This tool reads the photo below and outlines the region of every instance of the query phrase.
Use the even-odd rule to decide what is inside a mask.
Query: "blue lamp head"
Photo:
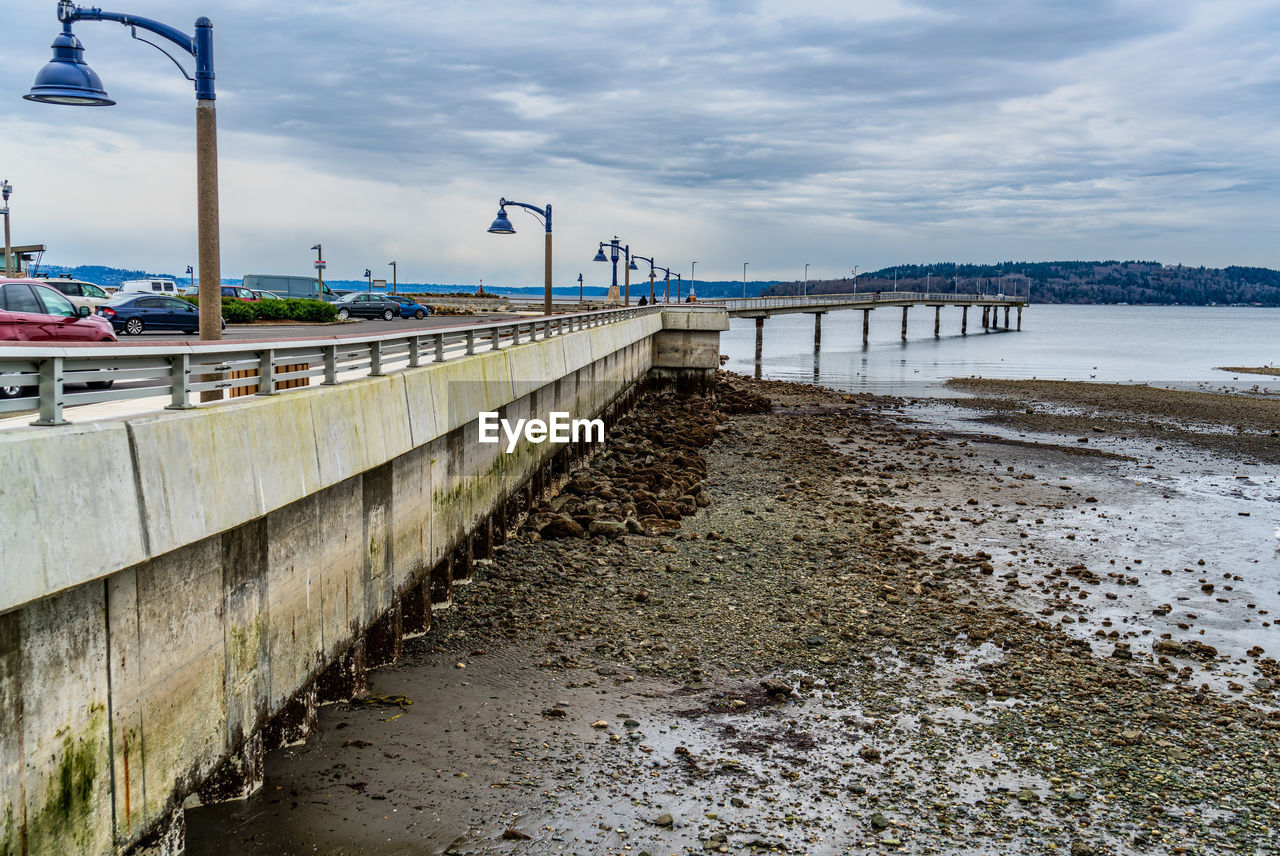
[[[501,205],[495,219],[487,231],[496,234],[514,234],[515,231],[505,211],[505,207]]]
[[[603,252],[603,244],[601,244],[596,255],[592,261],[599,262],[607,262],[608,260]]]
[[[636,263],[634,258],[631,258],[629,266],[629,270],[634,271],[638,271],[639,269]]]
[[[37,75],[31,91],[23,97],[27,100],[48,103],[79,106],[110,106],[116,103],[106,93],[99,77],[83,60],[84,47],[67,24],[52,44],[53,58]]]

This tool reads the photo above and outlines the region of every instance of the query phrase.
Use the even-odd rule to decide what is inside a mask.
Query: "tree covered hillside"
[[[890,267],[857,277],[857,291],[891,290],[977,293],[1029,295],[1036,303],[1205,305],[1242,304],[1280,307],[1280,271],[1264,268],[1233,266],[1222,269],[1165,265],[1152,261],[1112,261],[1007,262],[990,265],[944,263]],[[852,292],[852,277],[834,280],[808,282],[810,294]],[[783,283],[768,290],[772,294],[800,294],[802,283]]]

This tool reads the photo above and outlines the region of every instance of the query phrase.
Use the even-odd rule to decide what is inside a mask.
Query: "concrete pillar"
[[[967,318],[968,306],[962,306],[962,316],[961,335],[967,335]]]
[[[369,627],[366,636],[366,668],[375,668],[395,663],[401,654],[403,636],[401,607],[398,601],[395,606],[389,610]]]
[[[869,335],[869,317],[872,310],[868,309],[863,310],[864,315],[862,329],[862,340],[864,347],[868,345]]]
[[[473,558],[471,546],[471,541],[468,537],[454,550],[452,574],[455,583],[466,583],[471,581],[473,574]],[[539,500],[542,495],[541,484],[536,496]]]
[[[986,306],[982,306],[982,326],[985,332],[989,327],[990,320],[989,317],[990,307]]]
[[[452,599],[453,575],[452,570],[453,554],[439,562],[433,569],[430,576],[431,584],[431,598],[433,609],[447,608],[451,605]]]
[[[1010,307],[1005,306],[1004,309],[1004,322],[1003,326],[1005,330],[1008,330],[1010,326]]]
[[[365,661],[365,640],[361,638],[324,670],[315,683],[318,703],[345,701],[362,696],[367,693],[367,681]]]
[[[301,691],[281,708],[262,731],[263,750],[269,752],[282,747],[301,743],[318,729],[318,687],[314,684]]]
[[[821,345],[821,320],[823,313],[814,313],[814,345],[815,351],[819,350]]]
[[[904,305],[902,309],[901,339],[906,342],[908,330],[908,316],[909,306]]]
[[[755,346],[754,369],[754,375],[756,379],[762,378],[762,357],[763,335],[765,317],[755,317]]]
[[[430,581],[429,577],[422,580],[405,594],[401,601],[401,629],[404,639],[423,635],[429,631],[431,626],[431,610]]]
[[[200,803],[206,805],[246,798],[256,792],[262,786],[264,773],[263,759],[265,754],[262,733],[255,733],[241,750],[225,759],[199,787],[197,793]]]
[[[935,338],[940,338],[940,317],[941,305],[933,307],[935,308],[935,317],[934,334]]]
[[[1020,331],[1022,322],[1022,308],[1020,305],[1017,309],[1017,330]]]

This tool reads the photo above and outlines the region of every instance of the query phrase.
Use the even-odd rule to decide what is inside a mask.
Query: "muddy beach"
[[[1159,560],[1136,510],[1188,490],[1150,467],[1234,466],[1257,485],[1277,419],[1211,402],[1179,422],[1179,409],[1133,389],[969,388],[968,421],[937,420],[905,400],[840,395],[815,387],[726,377],[716,404],[670,396],[644,400],[603,451],[540,509],[434,620],[431,633],[408,642],[401,662],[369,674],[370,701],[324,707],[317,735],[268,756],[264,789],[248,800],[188,811],[188,851],[193,854],[684,853],[1248,853],[1280,850],[1280,714],[1277,709],[1276,565],[1229,566],[1209,548],[1176,564]]]

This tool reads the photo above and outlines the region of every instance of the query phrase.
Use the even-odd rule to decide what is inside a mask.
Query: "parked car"
[[[179,295],[180,289],[173,280],[161,279],[142,279],[140,280],[130,280],[122,282],[115,293],[119,294],[144,292],[171,295]]]
[[[30,342],[70,341],[89,342],[115,342],[116,337],[109,324],[94,315],[88,307],[76,307],[67,297],[40,282],[32,280],[0,279],[0,340]],[[5,375],[0,375],[0,398],[15,397],[23,393],[23,387],[5,381]],[[89,384],[91,389],[110,388],[112,381],[101,381]]]
[[[246,287],[221,286],[221,296],[224,298],[232,298],[241,300],[247,302],[255,302],[260,299],[258,293]]]
[[[176,297],[133,293],[117,295],[98,309],[99,314],[108,321],[115,330],[131,335],[138,335],[147,330],[174,330],[193,335],[199,330],[199,310],[194,304]],[[222,329],[226,328],[226,322],[223,318]]]
[[[268,291],[253,290],[253,292],[259,300],[284,300],[287,299],[278,294]]]
[[[335,303],[338,320],[346,320],[350,317],[379,318],[387,320],[397,317],[401,314],[401,304],[380,294],[366,293],[352,293],[339,298]]]
[[[386,299],[394,301],[400,304],[400,314],[402,318],[412,318],[421,319],[431,314],[432,311],[430,307],[418,303],[410,298],[399,295],[386,295]]]
[[[105,290],[94,284],[73,279],[67,276],[40,280],[45,284],[59,291],[71,301],[75,306],[86,306],[95,311],[96,307],[106,302],[111,297]]]

